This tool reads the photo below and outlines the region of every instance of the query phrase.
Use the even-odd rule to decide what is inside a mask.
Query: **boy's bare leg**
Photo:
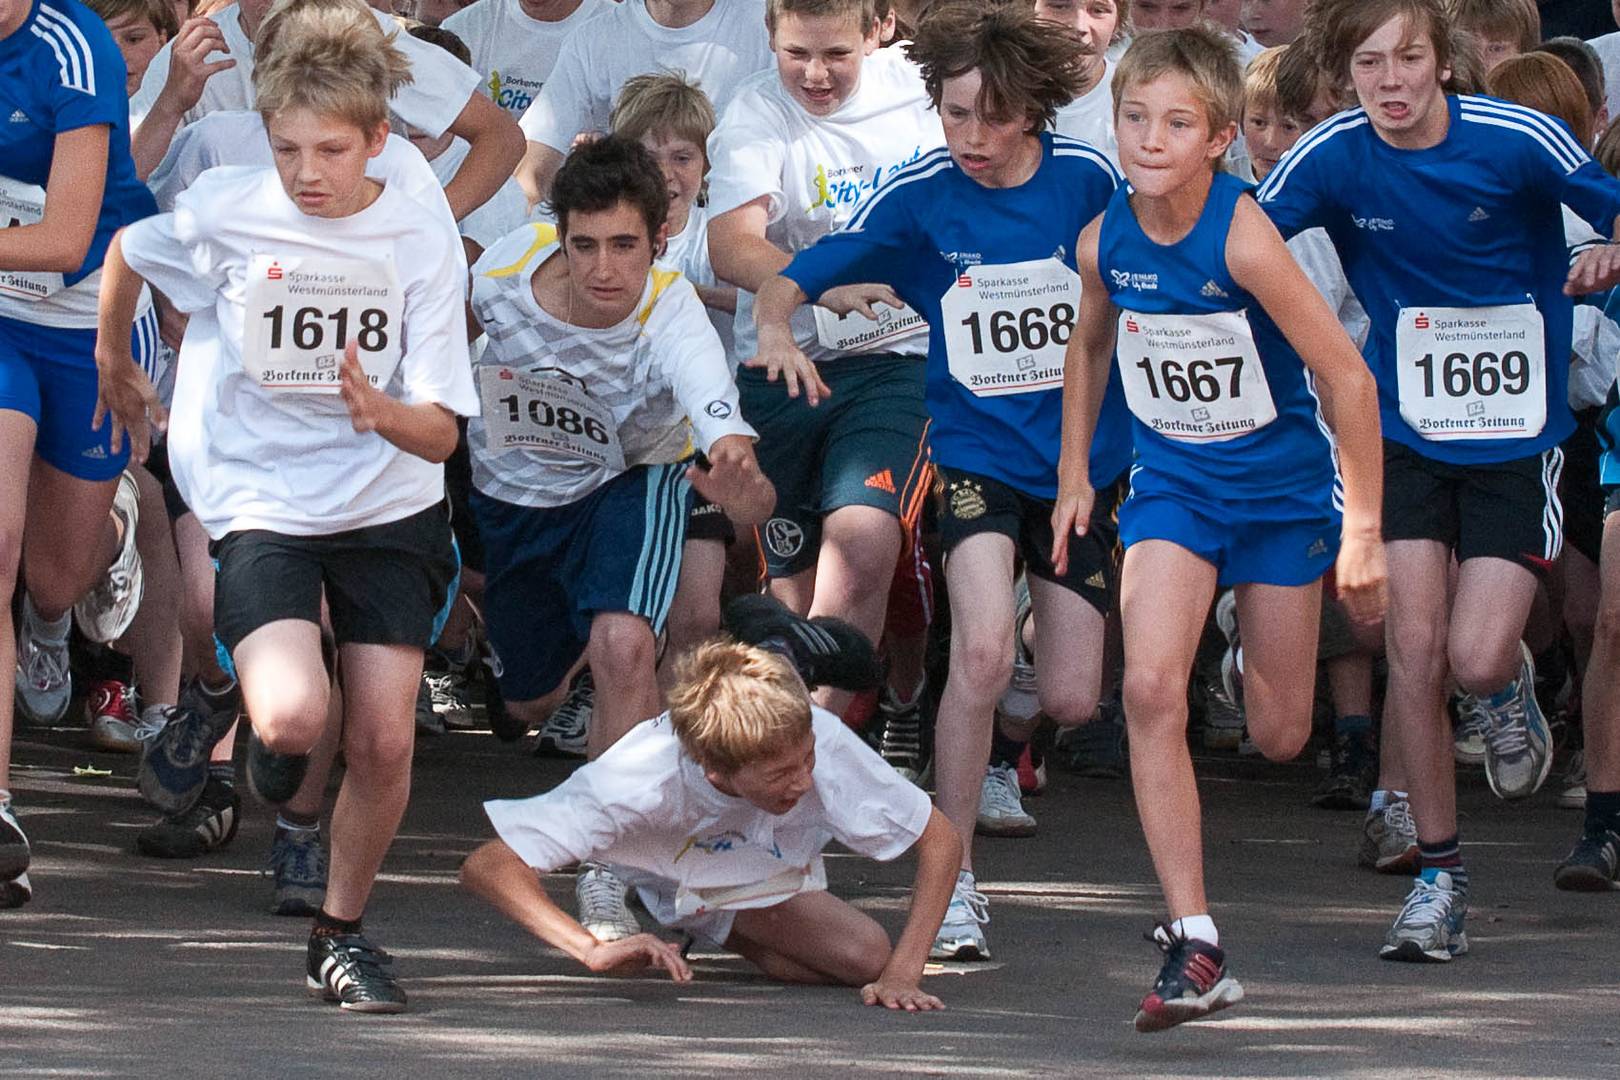
[[[666,625],[667,643],[658,672],[659,691],[666,693],[673,681],[674,660],[700,642],[718,633],[721,625],[721,596],[726,570],[726,547],[720,540],[688,540],[683,545],[677,588]]]
[[[604,611],[593,616],[587,650],[587,659],[597,688],[589,733],[588,755],[593,761],[637,724],[662,712],[662,698],[655,673],[656,643],[650,624],[642,616],[623,611]]]
[[[1121,603],[1125,651],[1123,698],[1131,749],[1130,765],[1138,812],[1171,917],[1176,919],[1207,912],[1203,875],[1200,804],[1186,736],[1188,713],[1186,685],[1217,582],[1216,568],[1180,546],[1162,540],[1144,540],[1127,549],[1122,576]]]
[[[1244,709],[1251,738],[1267,759],[1286,762],[1299,754],[1310,735],[1320,617],[1321,582],[1301,586],[1282,586],[1252,583],[1235,587],[1239,622],[1243,629],[1244,667],[1243,691]]]
[[[878,979],[888,960],[892,946],[885,931],[874,919],[825,891],[803,893],[773,907],[739,911],[724,947],[743,956],[770,976],[787,982],[861,986]]]

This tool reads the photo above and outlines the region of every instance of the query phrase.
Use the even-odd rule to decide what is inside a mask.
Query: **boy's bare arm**
[[[484,844],[463,863],[460,876],[463,884],[535,936],[575,958],[595,973],[627,972],[649,967],[664,969],[677,982],[690,981],[692,972],[676,946],[649,934],[639,934],[607,944],[599,941],[552,901],[535,872],[507,844],[497,839]]]
[[[956,830],[937,809],[933,809],[923,832],[916,845],[918,864],[908,920],[880,977],[862,989],[863,999],[867,1004],[914,1011],[944,1008],[941,1000],[920,990],[920,982],[930,947],[941,926],[960,870],[961,842]]]

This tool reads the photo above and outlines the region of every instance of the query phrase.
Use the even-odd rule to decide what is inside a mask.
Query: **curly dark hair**
[[[654,238],[667,218],[669,198],[661,171],[649,152],[637,141],[617,134],[576,145],[556,174],[547,204],[556,221],[560,237],[567,237],[570,212],[579,211],[591,213],[608,210],[620,202],[627,202],[640,211],[646,222],[649,240]]]

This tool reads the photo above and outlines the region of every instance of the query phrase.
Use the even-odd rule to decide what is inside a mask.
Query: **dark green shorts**
[[[817,364],[821,377],[833,394],[813,409],[803,396],[790,399],[782,382],[770,383],[762,372],[745,368],[737,376],[742,413],[760,434],[756,449],[761,469],[777,488],[776,514],[757,530],[768,576],[787,577],[816,565],[823,516],[838,508],[855,505],[876,507],[896,516],[908,530],[920,512],[930,488],[923,359],[876,352]]]

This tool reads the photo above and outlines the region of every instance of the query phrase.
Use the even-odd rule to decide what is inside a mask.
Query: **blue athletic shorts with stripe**
[[[33,419],[37,427],[35,452],[42,461],[75,478],[95,482],[113,479],[122,472],[130,456],[127,439],[116,454],[111,450],[111,423],[105,423],[99,432],[92,427],[98,393],[98,377],[94,352],[97,330],[91,329],[51,327],[0,316],[0,410],[19,411]],[[149,308],[132,327],[132,352],[149,377],[154,377],[159,338],[155,311]]]
[[[655,635],[662,630],[675,594],[691,499],[685,463],[633,467],[573,504],[550,508],[524,507],[471,491],[471,505],[484,547],[486,583],[484,612],[489,641],[497,659],[500,691],[507,701],[530,701],[557,688],[586,647],[593,617],[599,612],[626,612],[646,618]]]
[[[1187,550],[1217,567],[1219,587],[1251,583],[1298,587],[1319,579],[1334,563],[1340,546],[1342,515],[1334,506],[1332,489],[1280,493],[1265,499],[1222,499],[1215,501],[1201,498],[1148,468],[1137,467],[1130,477],[1131,489],[1118,514],[1120,541],[1125,548],[1148,539],[1166,540]]]

